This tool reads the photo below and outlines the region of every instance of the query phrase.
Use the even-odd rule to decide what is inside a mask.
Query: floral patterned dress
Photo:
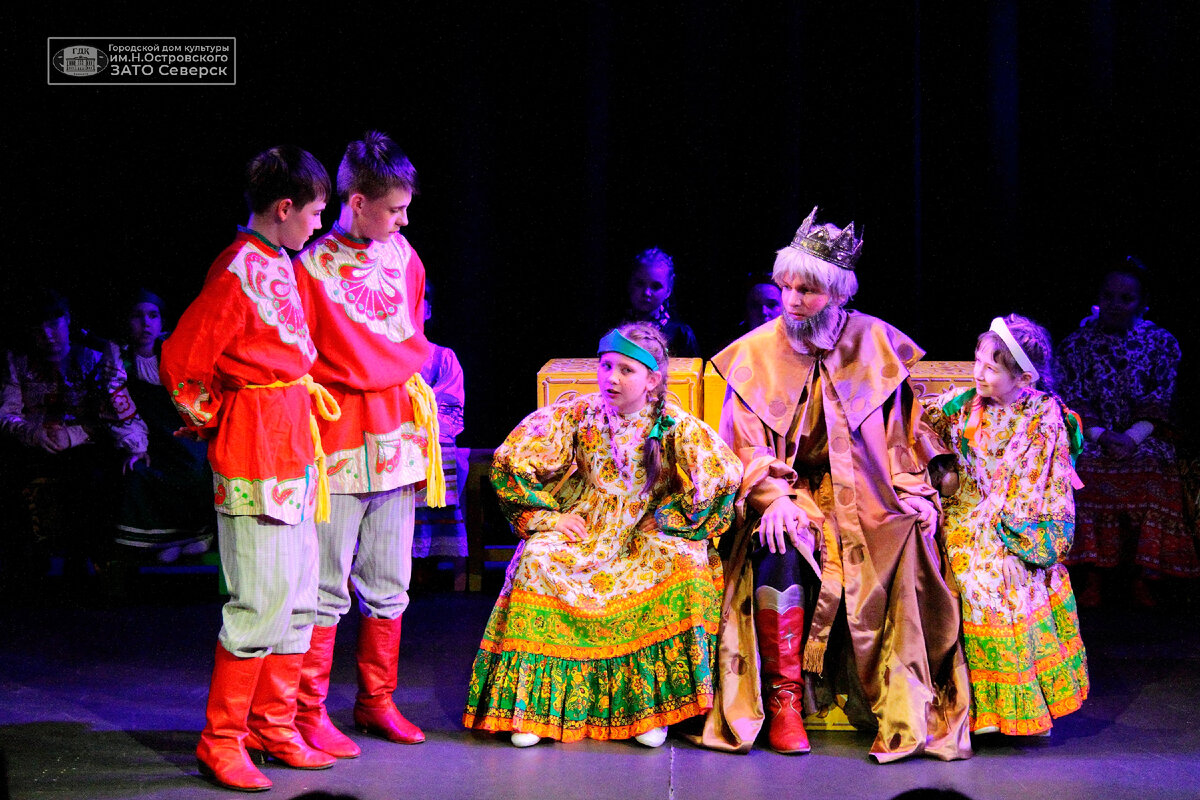
[[[1120,565],[1127,538],[1136,538],[1136,546],[1131,542],[1135,562],[1146,569],[1181,577],[1200,577],[1200,562],[1184,509],[1185,492],[1175,451],[1168,434],[1170,410],[1182,351],[1172,334],[1151,322],[1138,319],[1127,332],[1109,332],[1092,322],[1064,339],[1057,363],[1063,375],[1062,398],[1081,414],[1085,427],[1097,426],[1123,432],[1139,420],[1154,423],[1155,431],[1143,440],[1129,458],[1121,459],[1106,455],[1098,443],[1087,441],[1077,467],[1085,487],[1077,496],[1077,527],[1074,545],[1066,563],[1086,563],[1107,569]]]
[[[1031,390],[1007,406],[980,402],[974,389],[952,389],[931,400],[928,407],[936,427],[958,455],[959,491],[945,503],[944,544],[961,599],[964,643],[972,691],[971,730],[994,727],[1009,735],[1029,735],[1049,731],[1052,719],[1077,710],[1089,693],[1089,682],[1074,598],[1068,574],[1060,560],[1071,547],[1074,524],[1072,440],[1060,401],[1052,396]],[[1021,585],[1006,590],[1001,570],[1004,558],[1013,553],[1026,567]]]
[[[675,406],[666,407],[675,424],[664,436],[663,476],[649,493],[644,493],[643,444],[655,418],[650,405],[625,417],[610,410],[599,394],[589,394],[538,410],[524,420],[496,452],[491,475],[502,506],[515,531],[524,538],[508,568],[505,582],[489,620],[472,670],[464,726],[491,731],[521,731],[564,741],[626,738],[706,712],[713,701],[713,664],[722,594],[722,567],[710,540],[729,527],[742,464],[709,426]],[[573,543],[553,527],[565,512],[583,517],[588,534]],[[646,534],[637,523],[651,514],[656,530]]]

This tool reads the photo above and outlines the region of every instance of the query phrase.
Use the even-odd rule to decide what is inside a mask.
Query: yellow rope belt
[[[277,381],[264,385],[247,385],[242,388],[253,389],[284,388],[296,385],[303,385],[312,397],[318,413],[327,421],[334,421],[340,418],[341,410],[337,402],[323,386],[315,382],[311,376],[307,374],[298,379],[290,382]],[[310,410],[310,430],[316,457],[317,483],[317,493],[315,522],[328,522],[330,509],[328,477],[326,473],[326,456],[323,449],[316,414]]]
[[[440,434],[436,398],[433,391],[418,372],[413,374],[404,386],[412,402],[415,425],[425,431],[428,442],[426,477],[426,504],[431,507],[444,507],[446,502],[446,489],[440,443]]]

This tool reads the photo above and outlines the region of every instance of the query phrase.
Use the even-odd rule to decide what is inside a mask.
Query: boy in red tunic
[[[350,608],[349,580],[362,613],[357,652],[359,688],[354,711],[355,726],[397,743],[422,743],[425,735],[398,711],[391,697],[396,687],[401,616],[408,603],[416,487],[426,478],[430,449],[437,455],[436,406],[418,371],[432,350],[423,333],[424,267],[400,229],[408,224],[407,209],[416,190],[416,172],[406,155],[384,134],[373,132],[349,145],[336,175],[341,208],[335,227],[296,257],[295,268],[302,303],[311,321],[318,355],[311,374],[329,390],[343,411],[339,420],[320,425],[327,453],[331,501],[330,521],[318,525],[320,576],[316,627],[303,668],[297,726],[311,746],[345,759],[359,755],[359,747],[330,723],[325,707],[337,622]],[[434,414],[424,427],[415,417],[413,397],[422,397]],[[440,477],[440,462],[434,457],[435,469]]]
[[[160,375],[193,435],[209,441],[208,454],[214,475],[220,556],[231,599],[225,605],[203,732],[197,751],[201,772],[227,787],[251,791],[268,789],[272,783],[248,759],[247,748],[264,751],[294,767],[315,769],[331,767],[335,759],[307,745],[294,727],[296,690],[315,615],[317,551],[314,517],[318,504],[318,467],[309,394],[320,392],[307,375],[316,355],[296,288],[291,262],[283,248],[300,249],[317,228],[330,188],[327,172],[309,153],[294,147],[277,147],[257,155],[247,167],[246,194],[251,218],[211,267],[199,296],[188,308],[162,350]],[[317,403],[324,413],[331,413],[329,403]]]

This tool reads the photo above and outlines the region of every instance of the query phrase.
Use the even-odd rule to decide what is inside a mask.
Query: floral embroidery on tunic
[[[228,515],[264,515],[294,525],[311,516],[315,507],[317,485],[315,467],[309,466],[302,477],[288,479],[272,478],[261,480],[232,477],[214,473],[214,503],[218,512]]]
[[[229,263],[228,270],[239,278],[243,292],[255,305],[261,319],[267,324],[276,328],[283,342],[297,345],[309,360],[316,358],[316,350],[313,344],[295,283],[290,262],[284,255],[269,260],[259,253],[247,250],[242,258],[236,258]]]
[[[301,261],[312,277],[320,282],[329,298],[340,305],[351,319],[366,326],[369,330],[397,343],[407,340],[415,333],[409,314],[406,293],[406,268],[412,256],[412,248],[402,236],[396,236],[386,242],[373,242],[365,249],[352,248],[339,243],[333,236],[327,236],[318,243],[313,253],[307,254]]]
[[[363,446],[328,453],[326,471],[329,478],[330,491],[334,494],[352,494],[387,491],[398,487],[424,481],[428,446],[427,437],[411,422],[405,422],[395,431],[385,434],[363,433]]]

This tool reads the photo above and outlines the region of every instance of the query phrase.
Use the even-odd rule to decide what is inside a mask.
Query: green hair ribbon
[[[677,424],[675,419],[663,413],[657,419],[652,427],[647,439],[656,439],[661,442],[664,435]]]

